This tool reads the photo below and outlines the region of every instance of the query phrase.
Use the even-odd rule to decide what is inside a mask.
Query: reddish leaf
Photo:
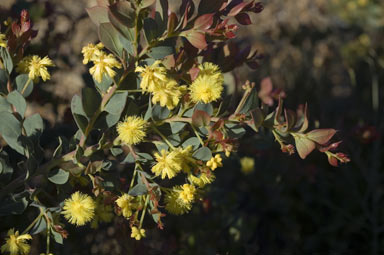
[[[192,68],[191,68],[189,72],[191,77],[191,80],[194,81],[197,77],[199,73],[200,69],[196,67]]]
[[[122,2],[118,2],[114,4],[109,6],[110,13],[120,22],[125,26],[129,27],[130,28],[134,27],[135,23],[135,11],[132,7],[131,3],[124,1]]]
[[[246,6],[250,4],[250,2],[243,2],[239,4],[233,8],[231,10],[228,14],[227,16],[235,16],[241,12]]]
[[[296,145],[296,149],[299,155],[302,159],[305,159],[307,156],[309,154],[314,150],[316,146],[314,142],[301,135],[295,135],[294,137]]]
[[[303,123],[301,127],[298,132],[301,133],[305,132],[307,129],[309,124],[307,114],[307,104],[306,102],[304,110],[303,117],[304,118]]]
[[[182,35],[186,37],[189,42],[195,47],[199,49],[204,49],[207,47],[207,43],[205,39],[205,35],[204,33],[192,30],[187,30],[189,31],[185,31]]]
[[[210,117],[209,114],[204,111],[200,110],[195,110],[192,116],[192,124],[197,127],[205,126],[209,126],[211,117],[210,119]]]
[[[205,14],[197,18],[194,23],[194,29],[199,30],[206,30],[210,28],[213,22],[213,18],[214,14],[212,13],[210,14]]]
[[[95,23],[97,26],[101,24],[101,23],[105,23],[109,22],[108,13],[108,9],[105,7],[97,6],[93,6],[95,7],[87,8],[86,9],[86,10],[89,16],[93,23]]]
[[[248,14],[246,13],[241,13],[235,16],[235,17],[238,22],[243,25],[248,25],[252,24],[252,22]]]
[[[209,13],[213,13],[218,11],[222,9],[222,8],[226,6],[226,2],[228,1],[222,0],[201,0],[198,7],[198,13],[203,14]]]
[[[259,98],[263,101],[262,102],[270,106],[274,105],[273,104],[273,99],[270,95],[270,94],[272,91],[273,87],[272,82],[270,77],[265,77],[261,82],[260,86],[260,90],[258,93]]]
[[[168,18],[168,34],[172,34],[175,30],[176,26],[178,22],[177,15],[173,12],[172,11]]]
[[[317,130],[313,130],[306,134],[306,137],[319,144],[322,145],[326,144],[334,135],[337,131],[333,129],[315,129]]]

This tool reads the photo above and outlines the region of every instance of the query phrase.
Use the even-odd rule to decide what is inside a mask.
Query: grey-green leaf
[[[8,102],[14,106],[15,107],[17,112],[23,117],[25,113],[26,107],[27,107],[26,102],[23,96],[17,91],[12,91],[12,92],[8,94],[7,98]]]
[[[68,180],[69,176],[69,172],[66,171],[61,169],[56,169],[52,171],[48,174],[48,180],[55,184],[65,184]]]
[[[195,152],[193,155],[194,158],[199,159],[205,161],[207,161],[211,159],[212,158],[212,154],[211,150],[207,147],[204,147],[200,148],[196,151]]]
[[[13,114],[12,114],[8,112],[0,112],[0,119],[2,120],[2,124],[0,126],[0,133],[9,146],[21,154],[24,154],[24,149],[20,141],[19,142],[19,138],[21,135],[21,127],[20,123]]]

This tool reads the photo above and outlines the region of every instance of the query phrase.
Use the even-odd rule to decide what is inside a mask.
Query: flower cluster
[[[16,70],[21,73],[27,73],[30,79],[36,81],[37,81],[39,77],[41,77],[43,81],[49,80],[50,79],[50,75],[47,69],[47,67],[54,66],[54,65],[51,59],[50,59],[46,56],[43,58],[38,57],[40,56],[34,55],[33,56],[29,56],[25,57],[18,63],[17,68]]]
[[[89,70],[90,73],[97,82],[102,82],[103,76],[105,74],[112,78],[117,74],[112,68],[121,68],[121,64],[117,61],[113,54],[107,54],[102,50],[104,47],[102,43],[98,43],[97,45],[89,44],[82,49],[82,53],[84,57],[83,62],[85,64],[89,63],[90,61],[94,64]]]
[[[10,229],[7,234],[9,236],[6,238],[6,242],[5,244],[1,246],[1,252],[3,253],[8,252],[12,255],[25,255],[29,254],[30,250],[30,246],[27,242],[27,240],[31,240],[32,239],[31,235],[27,234],[19,234],[19,231],[14,232],[16,231],[14,229]]]

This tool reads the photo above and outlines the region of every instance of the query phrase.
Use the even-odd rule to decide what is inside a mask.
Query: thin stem
[[[195,127],[191,124],[191,127],[195,134],[199,140],[202,146],[204,147],[205,146],[203,141],[199,134],[198,133],[198,132]]]
[[[23,90],[22,88],[21,94],[24,94],[25,91],[28,87],[32,80],[33,79],[29,78],[28,79],[24,85]]]
[[[159,131],[155,125],[152,125],[152,129],[161,137],[168,146],[174,150],[175,148],[165,136]]]
[[[145,215],[149,200],[149,193],[146,197],[145,203],[142,213],[140,221],[139,228],[140,230],[142,227],[142,225]]]
[[[130,191],[133,186],[134,182],[134,181],[136,177],[137,173],[137,172],[136,168],[137,170],[136,165],[134,171],[130,185],[129,189]]]
[[[50,251],[50,237],[51,227],[49,223],[47,229],[47,233],[46,248],[46,255],[49,255]]]
[[[38,222],[43,215],[44,214],[42,210],[43,209],[40,209],[40,213],[39,214],[32,222],[23,232],[22,234],[26,234],[36,223],[37,222]]]

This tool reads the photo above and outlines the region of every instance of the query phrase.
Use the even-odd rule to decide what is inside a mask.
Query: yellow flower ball
[[[205,63],[199,66],[200,71],[197,77],[193,82],[190,87],[190,92],[191,100],[196,103],[198,102],[209,103],[217,100],[221,98],[221,94],[223,90],[223,85],[224,79],[222,74],[218,66],[211,63]]]
[[[0,32],[0,47],[6,48],[7,47],[6,36],[5,34],[1,34]]]
[[[196,189],[193,185],[189,184],[185,184],[182,186],[182,190],[179,194],[179,198],[182,202],[186,204],[190,203],[194,200],[196,191]]]
[[[152,103],[154,104],[158,103],[163,107],[167,106],[166,107],[170,110],[174,109],[178,104],[183,94],[186,90],[186,86],[179,86],[177,82],[173,79],[168,79],[165,81],[159,81],[157,86],[155,86],[152,92],[153,94],[152,99]]]
[[[134,201],[134,197],[130,195],[126,194],[124,194],[121,196],[116,200],[116,204],[121,208],[122,214],[125,218],[129,219],[133,212],[131,211],[136,208],[136,204]]]
[[[216,154],[214,158],[213,156],[206,164],[212,171],[219,167],[220,167],[224,166],[222,164],[222,159],[220,155],[221,154]]]
[[[146,134],[146,130],[147,120],[146,122],[143,118],[136,116],[127,116],[124,121],[118,123],[117,128],[117,132],[118,130],[119,137],[123,143],[130,145],[134,145],[140,143],[144,138]]]
[[[30,79],[35,81],[40,77],[45,81],[50,79],[50,75],[47,69],[47,67],[51,66],[55,66],[54,65],[51,59],[50,59],[46,56],[42,59],[38,56],[36,55],[32,55],[34,56],[28,56],[23,58],[17,65],[17,66],[16,70],[20,73],[28,73],[28,76]]]
[[[88,45],[83,47],[82,49],[83,59],[83,64],[87,64],[88,62],[98,58],[102,53],[102,51],[101,51],[104,47],[105,46],[101,43],[99,43],[96,45],[89,43]]]
[[[142,79],[140,85],[141,89],[146,92],[154,92],[155,88],[158,87],[161,82],[165,82],[168,80],[167,75],[166,68],[162,66],[160,66],[161,62],[162,61],[158,60],[153,63],[153,64],[149,66],[145,65],[144,67],[140,66],[136,66],[135,72],[139,72]]]
[[[31,235],[27,234],[25,234],[19,235],[19,231],[15,231],[13,228],[9,230],[7,234],[9,236],[5,239],[6,243],[5,244],[1,246],[1,251],[4,255],[6,251],[10,253],[10,255],[25,255],[29,254],[30,250],[30,245],[26,243],[27,241],[32,239]]]
[[[171,190],[167,190],[165,193],[164,199],[165,205],[165,209],[170,213],[176,215],[181,215],[186,213],[191,210],[192,206],[191,203],[184,203],[179,197],[181,190],[180,186],[176,186]]]
[[[137,240],[141,240],[141,238],[146,236],[145,234],[145,230],[140,228],[140,229],[134,226],[133,228],[132,226],[132,230],[131,237],[136,239]]]
[[[62,213],[67,220],[72,224],[79,226],[85,225],[86,223],[91,221],[94,217],[96,204],[92,198],[88,195],[77,191],[71,195],[71,197],[65,200]]]
[[[254,171],[255,162],[254,158],[248,157],[244,157],[240,159],[241,169],[241,170],[244,174],[248,174]]]
[[[112,69],[115,68],[121,68],[121,64],[116,60],[113,54],[107,54],[101,51],[98,55],[94,55],[94,56],[91,60],[93,61],[94,65],[94,66],[89,69],[90,74],[91,74],[96,81],[101,82],[102,80],[103,74],[107,74],[109,77],[113,78],[116,74],[116,72]]]

